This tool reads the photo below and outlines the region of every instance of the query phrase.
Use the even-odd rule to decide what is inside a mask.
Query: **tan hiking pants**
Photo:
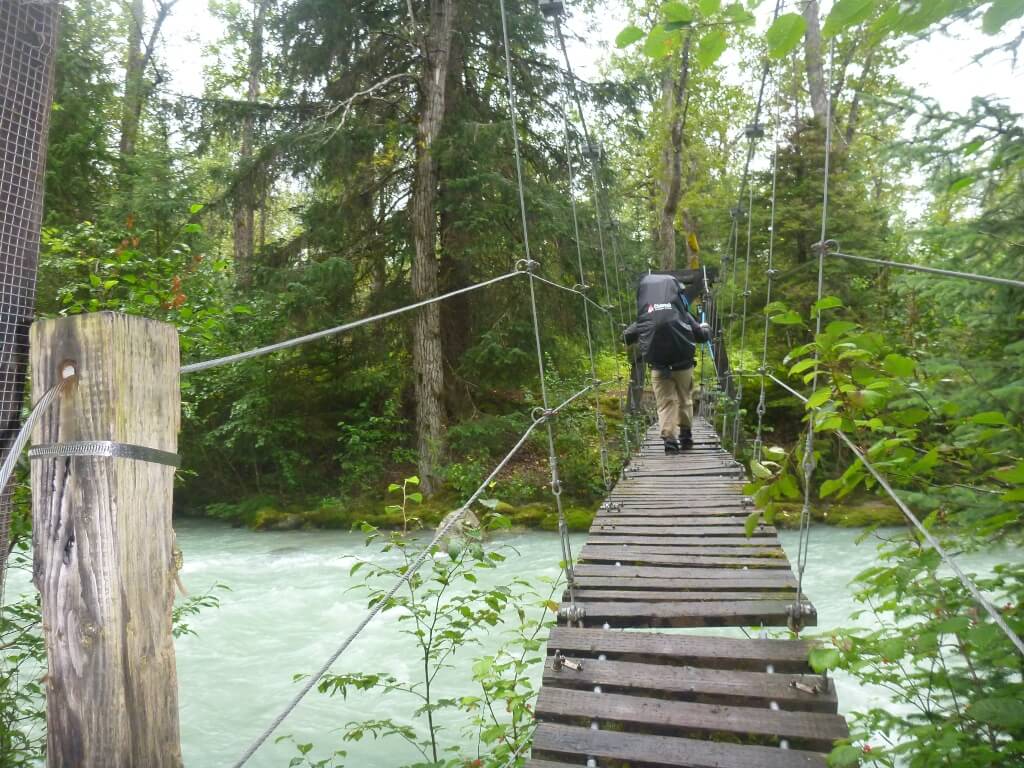
[[[693,416],[693,368],[675,371],[652,370],[652,384],[656,399],[661,437],[666,440],[679,438],[679,427],[689,428],[692,424]]]

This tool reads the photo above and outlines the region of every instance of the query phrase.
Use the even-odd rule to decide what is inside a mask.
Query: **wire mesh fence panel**
[[[53,86],[53,67],[58,11],[56,3],[37,0],[0,0],[0,455],[5,456],[19,431],[28,359],[28,329],[33,316],[43,196],[46,143]],[[13,480],[0,494],[0,600],[2,595],[7,555],[10,548]]]

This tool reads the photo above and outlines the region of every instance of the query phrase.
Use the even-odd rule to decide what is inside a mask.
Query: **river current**
[[[364,577],[348,573],[358,558],[395,561],[395,554],[382,555],[378,547],[367,548],[361,534],[317,531],[258,533],[204,521],[180,520],[175,522],[179,544],[186,555],[182,579],[192,595],[222,584],[230,589],[217,591],[221,604],[187,620],[196,634],[180,637],[176,643],[183,752],[186,766],[197,768],[231,766],[299,689],[295,677],[317,669],[367,611],[366,593],[350,588]],[[337,748],[349,752],[345,765],[366,768],[388,768],[414,761],[416,753],[398,740],[342,742],[345,724],[356,719],[385,718],[407,721],[416,704],[402,696],[360,692],[332,698],[313,691],[248,764],[256,768],[284,768],[298,753],[293,741],[275,739],[285,734],[298,743],[314,743],[310,756],[325,757]],[[819,611],[818,632],[853,624],[851,616],[857,609],[848,586],[852,577],[876,560],[874,541],[856,544],[860,531],[818,526],[813,529],[805,581],[808,594]],[[415,679],[419,667],[412,640],[397,631],[406,625],[395,612],[380,614],[334,666],[332,672],[387,672],[401,679]],[[557,578],[560,553],[558,537],[548,532],[508,533],[488,542],[509,558],[481,579],[499,585],[513,576]],[[474,694],[470,668],[475,658],[500,646],[508,638],[498,631],[487,633],[483,646],[465,648],[439,679],[439,696]],[[865,689],[840,675],[836,680],[842,713],[886,701],[882,691]],[[1011,556],[1005,552],[965,557],[966,568],[982,573]],[[25,572],[11,572],[7,600],[29,588]],[[796,533],[781,532],[782,542],[792,562],[795,556]],[[449,742],[458,738],[459,723],[451,723],[445,734]],[[573,537],[577,550],[585,537]]]

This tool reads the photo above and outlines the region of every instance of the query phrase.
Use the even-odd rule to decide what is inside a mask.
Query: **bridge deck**
[[[596,516],[575,571],[577,605],[586,610],[580,626],[558,626],[551,632],[542,686],[536,708],[538,724],[528,768],[567,768],[571,766],[675,766],[722,768],[824,767],[833,742],[848,735],[845,721],[838,713],[833,681],[813,673],[807,662],[809,644],[799,640],[743,639],[680,633],[621,631],[667,627],[784,627],[797,584],[774,528],[761,525],[750,538],[745,535],[744,469],[723,449],[711,427],[700,421],[695,427],[695,448],[681,456],[665,456],[655,429],[649,432],[641,452]],[[578,670],[555,665],[555,652],[583,666]]]

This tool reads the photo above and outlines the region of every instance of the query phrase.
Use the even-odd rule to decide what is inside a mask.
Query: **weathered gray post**
[[[171,623],[175,573],[171,511],[180,411],[178,339],[172,325],[108,312],[36,322],[31,331],[31,371],[35,398],[74,371],[62,395],[42,418],[33,436],[32,464],[34,580],[40,591],[49,667],[47,678],[48,767],[56,768],[176,768],[182,765],[179,740],[177,686]]]

